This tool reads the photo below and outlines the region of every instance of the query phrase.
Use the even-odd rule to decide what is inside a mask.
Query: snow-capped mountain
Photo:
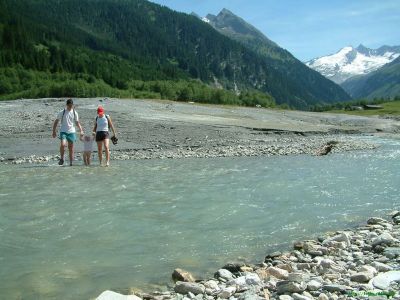
[[[391,62],[400,56],[400,46],[396,46],[392,47],[388,46],[383,46],[377,49],[370,49],[362,45],[361,45],[356,48],[350,47],[352,46],[345,47],[338,52],[334,54],[310,60],[311,61],[306,62],[306,65],[319,72],[326,77],[339,84],[354,76],[367,74],[372,72]]]

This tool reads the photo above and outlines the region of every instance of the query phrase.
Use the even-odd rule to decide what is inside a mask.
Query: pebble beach
[[[314,155],[324,146],[333,140],[336,144],[332,152],[340,152],[353,150],[374,149],[375,145],[362,141],[357,137],[361,135],[382,134],[396,135],[400,130],[400,121],[391,119],[358,117],[341,114],[328,114],[294,111],[271,110],[260,108],[253,108],[205,105],[164,101],[112,99],[75,99],[76,110],[79,114],[81,123],[86,133],[92,131],[98,105],[103,105],[112,118],[117,130],[119,141],[117,146],[111,145],[112,160],[181,158],[190,157],[206,158],[217,157],[289,155],[307,154]],[[28,163],[55,162],[59,157],[59,140],[51,138],[52,124],[58,112],[64,108],[65,99],[38,99],[34,100],[0,101],[0,118],[2,125],[0,136],[0,162],[16,164]],[[81,164],[81,155],[84,143],[78,141],[75,146],[76,164]]]

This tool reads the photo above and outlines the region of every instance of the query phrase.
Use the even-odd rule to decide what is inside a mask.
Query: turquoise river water
[[[256,263],[261,262],[266,253],[273,250],[289,248],[294,240],[312,237],[329,230],[345,229],[366,221],[369,216],[384,215],[391,210],[399,208],[400,171],[400,141],[366,138],[382,145],[376,150],[347,152],[323,157],[306,156],[239,158],[120,161],[108,168],[92,167],[60,167],[53,165],[0,165],[0,294],[2,299],[92,299],[107,289],[122,291],[130,287],[149,289],[156,285],[170,284],[171,273],[175,267],[185,268],[199,277],[209,276],[226,262],[241,259]]]

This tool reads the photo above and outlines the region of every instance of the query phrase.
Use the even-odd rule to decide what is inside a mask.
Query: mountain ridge
[[[284,70],[284,75],[288,81],[294,81],[306,89],[310,94],[319,93],[323,90],[336,90],[347,100],[351,99],[343,90],[320,74],[316,71],[309,68],[302,62],[294,57],[291,53],[281,47],[267,37],[259,30],[240,17],[237,16],[225,7],[217,16],[210,14],[201,19],[221,33],[237,41],[246,47],[258,53],[275,68],[279,70]]]
[[[343,88],[351,95],[355,98],[365,98],[369,99],[380,98],[392,98],[400,96],[400,55],[398,58],[375,71],[365,75],[356,76],[349,79],[342,83]]]

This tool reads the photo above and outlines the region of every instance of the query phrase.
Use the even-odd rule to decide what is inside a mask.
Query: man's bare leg
[[[59,165],[63,165],[64,161],[64,157],[66,145],[66,140],[61,140],[60,143],[60,160]]]
[[[69,141],[68,142],[69,158],[70,162],[70,166],[72,166],[74,153],[74,143]]]

